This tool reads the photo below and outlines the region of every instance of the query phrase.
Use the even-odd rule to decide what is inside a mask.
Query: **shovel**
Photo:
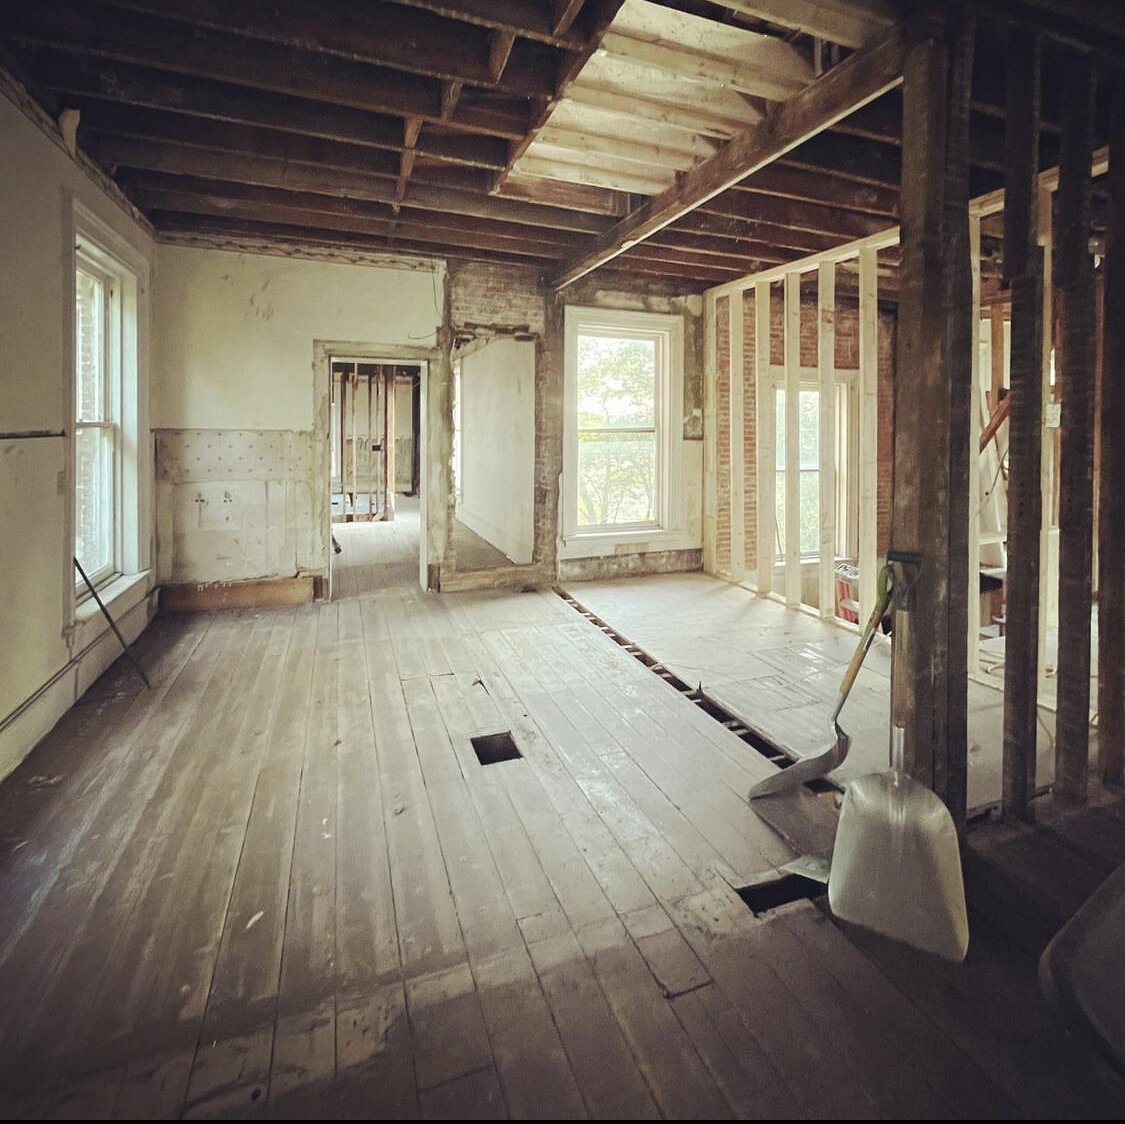
[[[969,934],[958,839],[953,819],[943,802],[927,787],[907,775],[904,769],[904,729],[899,719],[902,693],[899,679],[912,643],[913,589],[921,563],[920,557],[890,550],[888,557],[894,595],[894,623],[892,637],[892,726],[890,771],[857,778],[847,785],[839,819],[828,885],[829,906],[836,917],[955,962],[963,961],[968,950]]]
[[[850,747],[850,737],[839,725],[838,718],[854,684],[865,657],[890,603],[891,595],[889,568],[885,567],[880,571],[877,601],[846,671],[829,723],[834,740],[827,749],[818,754],[804,758],[785,769],[758,782],[749,792],[750,800],[783,792],[824,776],[844,762]]]

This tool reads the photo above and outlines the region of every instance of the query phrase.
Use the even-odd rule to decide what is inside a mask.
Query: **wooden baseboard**
[[[225,582],[169,584],[160,588],[160,608],[169,612],[185,612],[292,605],[312,602],[316,596],[316,577],[304,577]]]

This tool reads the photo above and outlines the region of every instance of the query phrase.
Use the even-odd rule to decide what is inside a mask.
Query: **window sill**
[[[673,550],[696,549],[701,546],[701,542],[683,529],[654,527],[616,531],[573,532],[562,540],[559,551],[559,559],[571,559]]]
[[[120,575],[98,589],[98,593],[114,621],[119,623],[121,618],[144,600],[148,593],[150,570],[132,574]],[[94,597],[90,596],[75,607],[72,651],[81,651],[96,639],[108,626]]]

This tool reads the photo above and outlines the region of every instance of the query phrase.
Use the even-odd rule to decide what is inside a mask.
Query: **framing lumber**
[[[768,281],[753,285],[755,300],[755,360],[757,487],[759,501],[757,505],[757,545],[756,580],[757,592],[761,595],[770,594],[772,587],[772,573],[775,555],[776,523],[776,416],[771,367],[771,287]],[[742,289],[729,293],[731,302],[744,300]]]
[[[174,22],[138,13],[117,13],[111,21],[89,6],[80,6],[67,0],[46,0],[41,4],[21,7],[5,19],[1,33],[10,39],[258,89],[382,113],[422,116],[425,120],[453,128],[516,140],[524,136],[527,124],[526,104],[519,96],[490,102],[487,108],[461,104],[451,119],[441,119],[439,79],[400,72],[387,73],[378,65],[291,49],[287,45],[235,36],[197,27],[190,36],[177,35]]]
[[[1096,322],[1093,265],[1089,247],[1095,82],[1090,56],[1075,53],[1066,69],[1063,93],[1060,169],[1055,238],[1055,284],[1060,338],[1056,361],[1062,393],[1059,523],[1060,531],[1058,697],[1056,731],[1056,797],[1068,803],[1083,803],[1087,797],[1090,707],[1092,560],[1093,450]]]
[[[859,253],[859,366],[858,389],[859,425],[859,497],[858,520],[859,620],[863,626],[873,611],[877,594],[878,539],[878,300],[877,249],[867,246]]]
[[[864,47],[880,32],[895,21],[896,16],[893,8],[881,0],[714,0],[721,6],[734,12],[763,20],[852,48]]]
[[[746,547],[745,538],[745,393],[744,298],[739,294],[731,297],[729,307],[730,423],[729,427],[730,507],[730,575],[732,581],[739,583],[744,579]]]
[[[979,674],[980,614],[980,520],[982,511],[980,453],[988,443],[981,438],[981,383],[983,375],[980,359],[981,343],[981,259],[981,218],[974,214],[969,218],[969,251],[972,276],[971,302],[972,310],[971,374],[968,445],[969,452],[968,479],[969,486],[968,495],[967,635],[968,641],[967,668],[969,675]]]
[[[953,437],[952,386],[963,393],[957,409],[970,409],[965,386],[971,377],[971,357],[955,346],[961,332],[971,339],[968,260],[967,113],[973,28],[971,18],[959,26],[936,21],[907,47],[904,70],[902,236],[897,375],[894,389],[895,405],[893,545],[922,555],[923,562],[914,591],[913,643],[896,655],[893,725],[904,728],[907,772],[944,799],[960,831],[964,829],[966,761],[950,760],[966,743],[965,731],[951,728],[963,712],[951,695],[965,692],[964,657],[960,660],[960,681],[954,683],[950,644],[967,644],[963,620],[959,637],[954,635],[949,603],[952,572],[957,569],[963,584],[967,566],[967,527],[952,527],[952,490],[967,490],[968,453]],[[950,303],[954,285],[963,289],[963,309]],[[963,240],[954,232],[963,224]]]
[[[586,41],[581,34],[569,29],[556,31],[560,24],[556,16],[539,3],[529,3],[524,0],[406,0],[394,0],[401,6],[442,15],[482,27],[513,31],[520,36],[571,50],[580,50]]]
[[[1105,271],[1104,356],[1101,405],[1101,451],[1099,501],[1098,771],[1104,784],[1119,786],[1125,782],[1125,442],[1121,436],[1125,431],[1125,84],[1116,82],[1111,115],[1111,149],[1116,155],[1109,172],[1110,207],[1107,226],[1107,253]]]
[[[740,181],[901,82],[903,47],[900,31],[895,27],[875,45],[850,57],[800,93],[770,110],[757,125],[736,137],[717,154],[684,176],[680,183],[643,205],[597,240],[595,249],[569,262],[551,281],[558,290],[616,257],[629,248]]]
[[[835,617],[836,513],[836,411],[837,391],[835,373],[835,264],[821,263],[817,268],[817,284],[819,415],[819,542],[818,587],[819,614],[823,620]]]
[[[171,6],[164,0],[99,0],[107,5],[214,31],[277,44],[309,52],[365,62],[438,79],[459,81],[486,88],[499,88],[519,96],[549,97],[553,84],[553,52],[548,46],[528,43],[520,58],[508,64],[517,35],[513,30],[487,30],[433,13],[404,13],[397,5],[378,0],[369,0],[363,6],[361,19],[348,0],[320,0],[314,8],[298,0],[273,0],[265,20],[260,5],[242,0],[182,0]],[[106,23],[118,18],[106,12]]]
[[[713,291],[704,295],[703,321],[704,341],[704,396],[703,539],[703,569],[709,573],[716,573],[717,537],[717,304]]]
[[[1042,495],[1041,481],[1042,435],[1043,302],[1044,280],[1042,254],[1037,242],[1039,191],[1037,182],[1041,48],[1037,36],[1023,28],[1012,28],[1008,54],[1008,102],[1003,273],[1010,281],[1012,304],[1009,409],[1008,548],[1004,692],[1003,775],[1003,814],[1026,820],[1035,786],[1038,690]]]
[[[800,417],[801,274],[795,271],[787,274],[784,283],[783,345],[785,390],[785,575],[784,580],[786,605],[797,608],[802,602],[801,578],[800,519]]]

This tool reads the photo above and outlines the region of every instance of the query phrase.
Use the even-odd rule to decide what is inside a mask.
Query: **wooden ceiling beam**
[[[770,194],[809,202],[822,203],[844,209],[896,218],[898,214],[898,191],[892,188],[858,183],[828,174],[819,174],[799,169],[777,162],[755,173],[732,188],[735,192],[749,191],[759,194]]]
[[[601,215],[620,217],[628,213],[629,197],[627,193],[589,185],[574,184],[563,181],[509,175],[503,185],[493,192],[497,197],[519,199],[531,202],[554,205]]]
[[[553,90],[556,52],[540,44],[525,43],[511,59],[517,36],[513,31],[490,31],[427,12],[406,13],[394,3],[366,0],[361,7],[347,0],[318,0],[314,6],[302,0],[175,0],[98,0],[109,7],[176,21],[228,35],[235,35],[316,54],[322,54],[444,80],[453,80],[487,88],[497,87],[519,97],[548,97]]]
[[[769,195],[758,195],[748,192],[729,192],[702,205],[700,209],[704,213],[772,224],[793,230],[811,232],[831,237],[836,245],[882,233],[894,224],[881,217],[845,211],[832,207]]]
[[[437,14],[482,27],[516,32],[519,36],[574,51],[580,50],[585,44],[584,37],[569,27],[556,33],[555,28],[559,26],[552,0],[454,0],[394,0],[401,6]]]
[[[502,252],[544,261],[559,260],[563,248],[547,243],[530,243],[518,238],[475,234],[468,231],[435,228],[428,224],[406,222],[397,218],[381,219],[336,215],[276,204],[249,203],[232,199],[222,200],[170,192],[138,192],[133,196],[145,213],[176,213],[241,219],[249,221],[278,222],[321,232],[337,232],[391,236],[399,233],[415,242],[441,247],[433,253],[442,254],[450,247]]]
[[[434,244],[403,237],[356,234],[343,231],[318,231],[291,224],[168,212],[153,212],[159,241],[187,244],[206,244],[221,248],[237,247],[240,242],[258,243],[262,249],[307,246],[332,251],[354,250],[382,254],[410,254],[430,259],[459,258],[507,264],[549,266],[550,259],[535,260],[494,250],[481,250],[463,246],[455,250],[435,248]]]
[[[220,151],[202,146],[145,141],[95,133],[82,143],[91,156],[104,165],[171,173],[388,203],[394,200],[393,180],[333,167],[324,167],[271,157]],[[514,222],[529,226],[597,233],[606,228],[606,220],[596,215],[560,208],[511,200],[413,181],[406,204],[418,208]]]
[[[155,195],[235,200],[248,204],[276,205],[307,212],[375,220],[394,221],[392,205],[302,191],[292,191],[226,181],[124,169],[117,181],[130,196]],[[401,221],[422,224],[432,228],[517,238],[526,243],[539,243],[556,249],[580,245],[584,236],[575,232],[525,226],[504,221],[418,209],[406,203],[400,210]]]
[[[839,236],[758,221],[750,221],[696,211],[655,235],[659,238],[670,232],[717,241],[743,241],[750,240],[780,248],[796,250],[811,254],[835,248],[841,241]]]
[[[147,111],[160,111],[161,116],[200,117],[210,120],[261,128],[350,144],[389,149],[398,152],[403,150],[403,119],[299,98],[265,93],[233,85],[171,75],[101,60],[74,60],[53,50],[37,61],[32,74],[36,84],[69,96],[69,104],[83,109],[83,120],[127,126],[131,114],[144,121]],[[453,163],[495,170],[507,160],[507,142],[497,137],[476,137],[423,130],[415,146],[420,155]]]
[[[570,30],[582,7],[584,0],[551,0],[552,28],[553,35],[564,35]]]
[[[92,5],[81,6],[69,0],[44,0],[5,6],[0,21],[0,38],[55,48],[74,54],[101,57],[191,76],[380,113],[415,115],[448,127],[515,140],[526,135],[527,107],[521,100],[507,99],[509,104],[467,105],[463,97],[452,118],[442,120],[440,81],[406,73],[390,73],[378,66],[296,51],[283,45],[244,39],[200,28],[187,36],[175,33],[176,24],[145,15],[119,12],[111,21],[100,18]]]
[[[903,51],[901,34],[896,27],[875,45],[848,58],[793,98],[770,109],[758,125],[747,130],[661,195],[647,202],[597,240],[592,250],[569,261],[552,280],[556,288],[563,287],[615,257],[789,151],[901,82]]]
[[[895,22],[897,15],[893,6],[885,0],[712,0],[716,4],[738,14],[762,20],[851,48],[863,48]]]

